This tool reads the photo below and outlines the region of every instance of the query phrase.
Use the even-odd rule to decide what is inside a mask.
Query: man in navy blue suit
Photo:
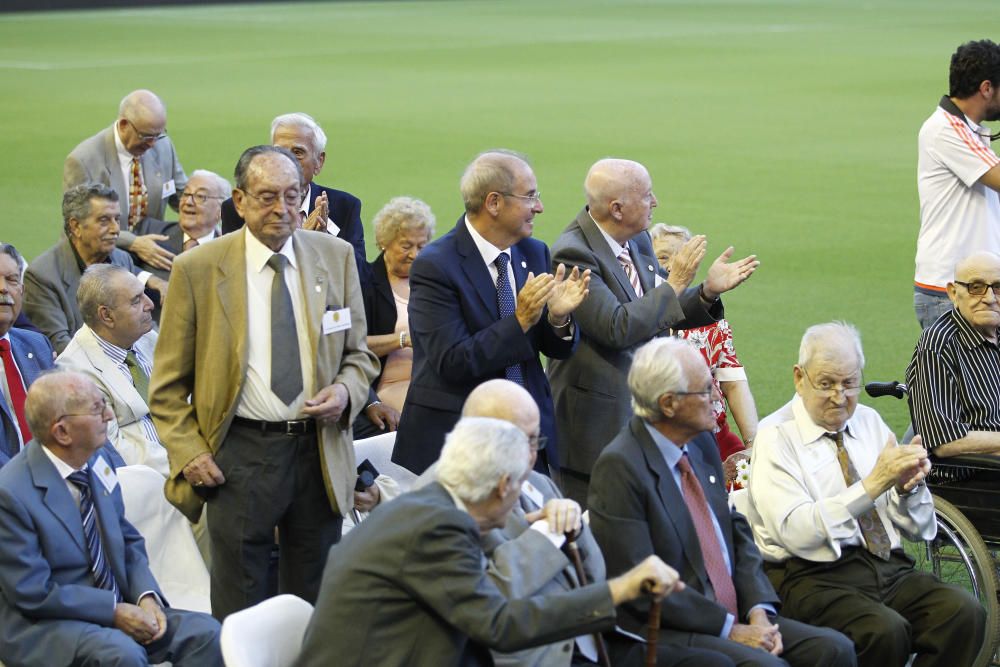
[[[535,467],[546,474],[558,465],[551,392],[538,355],[564,359],[573,354],[579,335],[570,315],[587,295],[590,273],[560,266],[550,275],[551,259],[546,244],[531,238],[534,217],[543,211],[535,176],[523,155],[497,149],[479,155],[467,168],[459,183],[466,211],[452,231],[428,245],[414,261],[410,275],[409,321],[414,353],[412,380],[402,412],[392,461],[420,474],[438,458],[446,434],[458,420],[466,397],[477,386],[488,379],[503,378],[519,383],[533,396],[541,412],[541,432],[549,444]]]
[[[277,116],[271,123],[271,144],[290,150],[301,165],[304,181],[307,186],[301,209],[307,219],[304,226],[315,231],[326,231],[354,245],[356,260],[360,276],[363,282],[367,266],[363,227],[360,217],[361,201],[350,193],[318,185],[313,180],[321,171],[325,162],[327,137],[322,129],[310,115],[303,113],[290,113]],[[222,233],[226,234],[242,227],[244,223],[230,199],[222,204]]]
[[[0,466],[9,461],[31,438],[24,411],[24,405],[27,389],[41,372],[53,366],[53,349],[45,336],[36,332],[12,327],[20,314],[23,288],[22,275],[23,261],[17,250],[10,244],[0,243],[0,357],[3,361],[0,365],[0,440]]]

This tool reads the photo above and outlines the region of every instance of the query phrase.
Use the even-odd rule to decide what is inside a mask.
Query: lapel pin
[[[709,476],[709,481],[711,484],[715,484],[716,483],[716,479],[713,474]]]
[[[27,358],[32,359],[33,359],[34,356],[33,353],[29,352],[28,351]]]
[[[652,272],[654,269],[652,265],[649,265],[647,266],[648,270]]]
[[[522,259],[521,264],[522,268],[527,268],[526,261],[523,261]]]
[[[318,293],[320,293],[322,291],[320,285],[316,285],[315,287],[315,291]]]

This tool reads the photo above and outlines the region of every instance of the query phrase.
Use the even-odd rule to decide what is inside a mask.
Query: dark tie
[[[116,601],[121,603],[123,599],[109,564],[104,555],[89,481],[89,474],[85,471],[75,471],[66,478],[77,487],[81,493],[80,504],[80,511],[92,570],[96,586],[114,593]]]
[[[891,550],[891,541],[885,528],[875,508],[873,507],[857,518],[860,528],[868,549],[872,554],[885,561],[889,561]],[[843,430],[835,433],[829,433],[825,435],[836,443],[838,460],[846,483],[849,487],[858,482],[860,478],[853,464],[850,459],[843,442]]]
[[[2,356],[4,370],[13,410],[23,442],[26,443],[33,438],[26,419],[24,408],[25,404],[26,390],[12,354],[9,339],[0,339],[0,356]],[[15,455],[18,450],[16,441],[8,444],[10,451],[6,453],[11,456]]]
[[[185,252],[194,248],[198,246],[199,244],[197,240],[193,238],[190,238],[184,242],[182,247],[182,251]]]
[[[128,368],[135,387],[145,403],[148,405],[148,394],[149,378],[139,363],[135,350],[129,349],[126,355],[125,362]]]
[[[280,254],[274,254],[268,260],[267,264],[274,272],[271,289],[271,379],[270,383],[272,392],[288,406],[303,391],[303,383],[299,347],[291,296],[284,279],[284,269],[289,259]]]
[[[711,516],[711,512],[701,486],[690,465],[688,455],[684,453],[677,465],[681,473],[683,496],[696,531],[706,571],[715,593],[717,602],[727,608],[729,612],[738,617],[738,603],[733,581],[722,553],[722,547],[719,543]]]
[[[508,277],[508,267],[510,259],[506,253],[500,253],[494,263],[498,271],[496,283],[498,311],[501,319],[514,314],[515,310],[515,304],[514,295]],[[523,373],[520,362],[505,367],[505,378],[520,385],[524,385]]]

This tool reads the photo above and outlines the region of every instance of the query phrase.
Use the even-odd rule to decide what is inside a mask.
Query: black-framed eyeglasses
[[[133,122],[126,118],[126,122],[132,127],[141,142],[156,142],[166,137],[167,135],[166,130],[155,134],[146,134],[139,131],[139,130]]]
[[[190,198],[199,205],[204,205],[209,200],[223,200],[227,197],[217,196],[212,196],[200,190],[196,192],[183,191],[180,195],[180,201],[183,202],[186,198]]]
[[[286,190],[284,193],[266,192],[260,194],[256,194],[241,189],[246,195],[258,201],[263,207],[270,207],[275,205],[279,199],[283,199],[284,203],[291,208],[299,208],[302,202],[303,194],[297,189]]]
[[[514,193],[504,192],[498,192],[498,194],[525,200],[530,204],[528,205],[533,205],[540,202],[540,191],[536,191],[535,193],[527,195],[522,195]]]
[[[968,291],[971,296],[985,296],[987,289],[992,289],[994,296],[1000,299],[1000,282],[990,283],[986,283],[978,281],[966,282],[955,280],[954,283],[962,286]]]
[[[103,417],[108,407],[106,399],[102,397],[100,400],[100,406],[96,412],[72,413],[68,413],[61,415],[54,421],[57,422],[67,417],[76,417],[80,416],[89,417]]]
[[[863,374],[860,369],[851,377],[845,379],[839,382],[833,382],[827,379],[821,379],[818,384],[812,380],[805,368],[800,367],[809,384],[818,395],[825,397],[831,397],[841,392],[847,397],[853,397],[859,395],[863,386]]]

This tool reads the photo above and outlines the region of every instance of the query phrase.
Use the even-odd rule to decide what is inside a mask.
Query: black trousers
[[[208,501],[207,527],[212,551],[211,600],[213,615],[221,621],[229,614],[260,602],[268,596],[268,571],[276,527],[279,535],[280,553],[278,572],[278,592],[294,594],[315,605],[329,549],[340,539],[343,517],[333,512],[325,489],[316,435],[289,436],[262,432],[234,423],[215,458],[226,479]]]
[[[985,630],[986,611],[971,594],[957,587],[940,582],[932,574],[915,570],[911,559],[903,551],[894,551],[888,562],[878,559],[864,548],[846,548],[840,559],[831,563],[816,563],[795,558],[780,566],[767,566],[768,574],[783,602],[782,615],[841,630],[855,643],[859,667],[903,667],[912,652],[918,654],[913,667],[972,665],[981,647]]]

